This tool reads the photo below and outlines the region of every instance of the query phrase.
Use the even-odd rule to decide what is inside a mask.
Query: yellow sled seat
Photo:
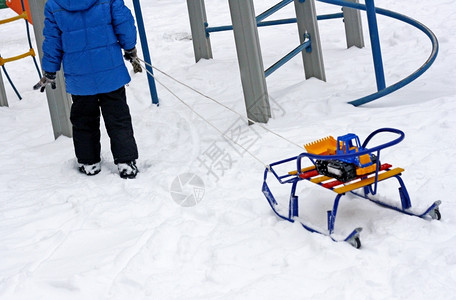
[[[376,179],[375,174],[372,174],[372,176],[368,177],[356,182],[348,184],[338,188],[333,189],[333,191],[339,194],[341,194],[370,185],[374,183]],[[399,174],[403,172],[405,170],[401,168],[395,168],[382,173],[378,174],[377,182],[384,180]]]

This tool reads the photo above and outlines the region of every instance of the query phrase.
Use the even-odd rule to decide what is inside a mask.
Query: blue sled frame
[[[380,151],[386,148],[397,144],[403,140],[405,135],[402,131],[392,128],[382,128],[373,132],[367,137],[362,146],[365,150],[351,154],[322,156],[308,153],[301,153],[300,155],[272,163],[264,170],[264,179],[262,191],[275,214],[280,218],[287,221],[292,222],[298,221],[306,230],[328,236],[334,241],[338,242],[342,241],[347,242],[356,248],[361,248],[360,234],[363,229],[360,227],[356,228],[345,238],[340,240],[333,237],[337,212],[340,199],[347,193],[338,193],[335,198],[332,210],[327,212],[327,218],[328,230],[319,230],[303,222],[299,217],[298,197],[296,193],[297,184],[301,181],[310,179],[300,175],[306,173],[305,169],[301,169],[301,163],[303,158],[308,158],[314,164],[315,159],[332,159],[347,158],[366,154],[376,153],[379,163],[380,161]],[[401,177],[401,173],[385,178],[379,177],[380,165],[378,162],[376,171],[371,176],[373,183],[354,190],[349,191],[354,195],[369,200],[383,207],[391,209],[408,215],[431,220],[433,219],[440,220],[441,216],[439,208],[441,201],[436,201],[431,205],[422,213],[416,213],[411,210],[411,201],[404,182]],[[379,181],[391,178],[396,178],[399,184],[399,191],[401,206],[394,206],[371,197],[377,194],[377,185]],[[281,184],[291,184],[291,190],[288,209],[288,215],[281,214],[278,210],[278,204],[267,182],[269,173],[272,173],[276,179]],[[385,132],[393,133],[399,135],[399,137],[387,143],[368,149],[367,146],[370,140],[376,135]],[[276,167],[295,161],[297,167],[296,172],[290,172],[280,176],[276,171]],[[389,167],[382,171],[390,171]],[[322,183],[316,183],[323,187]],[[362,179],[368,178],[365,175]],[[332,190],[335,188],[327,188]]]

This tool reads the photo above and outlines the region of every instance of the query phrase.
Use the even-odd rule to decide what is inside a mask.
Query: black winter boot
[[[135,161],[129,161],[131,162],[123,163],[118,163],[117,165],[119,172],[121,178],[128,179],[126,178],[131,179],[135,178],[138,172],[139,172]]]
[[[85,174],[90,176],[98,174],[101,170],[101,164],[99,161],[98,163],[92,164],[80,164],[78,165],[79,169],[79,171]]]

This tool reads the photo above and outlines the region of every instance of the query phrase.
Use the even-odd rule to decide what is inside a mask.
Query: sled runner
[[[360,234],[362,228],[356,228],[345,238],[341,240],[333,237],[336,217],[340,199],[348,192],[371,201],[384,207],[409,215],[427,219],[441,219],[440,209],[441,200],[436,201],[421,213],[416,213],[411,210],[411,200],[401,176],[404,169],[398,167],[393,168],[391,164],[380,162],[380,152],[384,149],[396,145],[404,139],[404,133],[398,129],[390,128],[381,128],[371,133],[361,145],[357,136],[353,134],[347,134],[336,139],[329,137],[305,145],[307,152],[291,158],[272,163],[265,170],[262,190],[272,209],[276,215],[285,220],[292,222],[299,221],[305,229],[329,236],[333,241],[345,241],[357,248],[361,248]],[[298,204],[298,198],[296,194],[297,184],[303,181],[307,181],[336,193],[332,210],[327,212],[327,230],[321,230],[310,226],[299,217]],[[267,182],[268,174],[272,173],[280,184],[291,184],[291,190],[288,207],[288,216],[281,213],[277,202]],[[399,186],[400,206],[391,205],[373,197],[377,192],[378,183],[393,178],[397,179]],[[400,136],[391,141],[371,148],[367,148],[369,142],[379,133],[392,133]],[[296,170],[280,173],[278,170],[289,164],[295,163]],[[310,161],[312,165],[302,168],[303,160]]]

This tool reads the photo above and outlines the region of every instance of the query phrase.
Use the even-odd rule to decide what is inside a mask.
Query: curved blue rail
[[[439,45],[437,38],[431,30],[423,24],[407,16],[388,10],[380,8],[375,8],[376,13],[402,21],[420,30],[428,36],[432,44],[432,50],[430,55],[423,65],[410,75],[394,84],[383,89],[377,92],[350,102],[349,103],[355,106],[359,106],[375,100],[387,95],[403,87],[412,82],[422,75],[433,63],[438,55]],[[360,10],[366,10],[366,6],[362,4],[349,2],[341,0],[317,0],[325,3],[348,7]]]

